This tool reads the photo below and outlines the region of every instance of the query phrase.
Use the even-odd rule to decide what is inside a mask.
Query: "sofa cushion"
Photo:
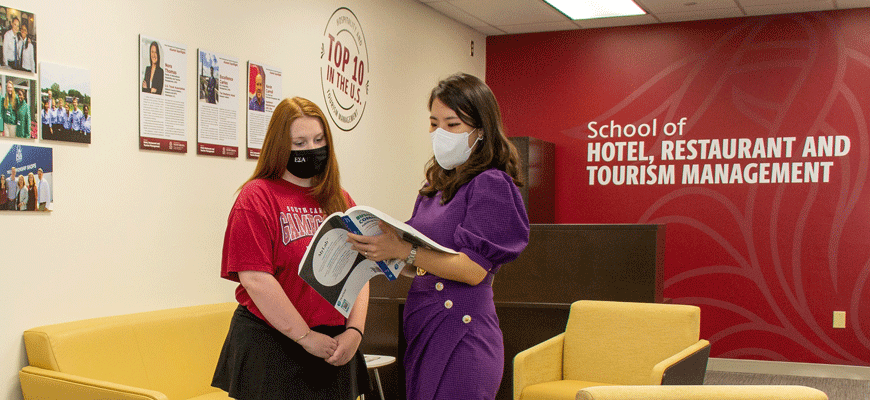
[[[661,400],[720,400],[828,400],[827,394],[817,389],[804,386],[786,385],[682,385],[664,386],[652,385],[650,386],[608,386],[583,388],[577,396],[576,400],[648,400],[652,399]]]
[[[524,388],[520,396],[520,400],[574,400],[578,392],[583,389],[589,387],[606,385],[598,382],[592,382],[572,380],[555,381],[530,385]]]

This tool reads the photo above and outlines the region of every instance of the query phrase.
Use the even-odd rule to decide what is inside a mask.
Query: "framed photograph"
[[[30,73],[36,73],[37,59],[37,41],[35,17],[32,13],[0,5],[0,32],[2,32],[2,57],[0,67]]]
[[[37,103],[36,80],[8,75],[0,75],[0,85],[2,85],[3,95],[0,101],[0,119],[2,119],[2,127],[0,127],[0,137],[6,137],[26,139],[36,139],[38,135],[39,113]]]
[[[4,145],[0,144],[0,211],[51,211],[53,207],[53,155],[52,148],[17,144]]]
[[[41,130],[42,139],[82,143],[91,143],[92,108],[91,103],[90,73],[88,70],[47,63],[41,63],[39,101],[36,108]]]
[[[138,83],[140,88],[139,105],[139,149],[187,153],[187,144],[185,121],[186,93],[187,89],[186,79],[187,51],[184,45],[141,35],[139,39],[139,60]]]
[[[238,126],[238,99],[240,95],[239,74],[240,76],[239,60],[232,57],[204,50],[199,48],[198,66],[199,76],[199,81],[197,112],[197,154],[234,158],[238,157],[239,149]]]

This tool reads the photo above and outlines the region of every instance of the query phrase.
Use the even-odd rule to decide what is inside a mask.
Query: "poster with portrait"
[[[40,81],[39,100],[32,108],[36,117],[37,124],[41,127],[41,138],[45,140],[52,140],[82,143],[91,143],[92,108],[91,103],[90,71],[83,69],[48,63],[40,63]]]
[[[0,5],[0,31],[2,35],[0,64],[3,68],[30,73],[36,73],[37,59],[37,41],[35,17],[32,13]]]
[[[46,147],[17,144],[0,144],[0,211],[51,211],[53,207],[53,155],[52,148]]]
[[[240,75],[239,60],[200,49],[198,60],[198,83],[199,89],[197,112],[197,154],[237,158],[239,151],[238,128],[239,77]]]
[[[279,69],[248,61],[248,70],[247,125],[247,159],[258,159],[262,147],[268,125],[275,107],[282,99],[282,73]]]
[[[10,75],[0,75],[0,84],[2,84],[2,100],[0,100],[0,116],[2,116],[2,125],[0,133],[0,137],[27,139],[36,139],[38,135],[38,119],[39,107],[34,105],[36,101],[36,80]]]
[[[138,84],[140,91],[139,124],[139,149],[187,153],[187,142],[185,125],[187,52],[186,47],[183,45],[140,35],[139,40],[139,61]]]

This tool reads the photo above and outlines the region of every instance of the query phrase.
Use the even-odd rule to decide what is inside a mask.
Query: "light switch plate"
[[[845,312],[843,311],[834,311],[833,316],[833,328],[845,328]]]

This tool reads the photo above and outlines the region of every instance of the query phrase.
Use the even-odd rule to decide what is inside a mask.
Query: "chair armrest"
[[[563,347],[565,334],[562,333],[517,354],[514,359],[513,389],[514,395],[514,400],[518,400],[524,388],[532,384],[563,380]]]
[[[654,366],[651,375],[651,384],[656,385],[703,385],[710,351],[710,345],[708,341],[700,339],[697,343],[662,361]]]
[[[97,380],[60,372],[29,366],[25,366],[19,373],[19,377],[23,394],[25,400],[86,400],[97,399],[130,400],[169,400],[166,395],[156,391],[128,386],[105,381]]]

